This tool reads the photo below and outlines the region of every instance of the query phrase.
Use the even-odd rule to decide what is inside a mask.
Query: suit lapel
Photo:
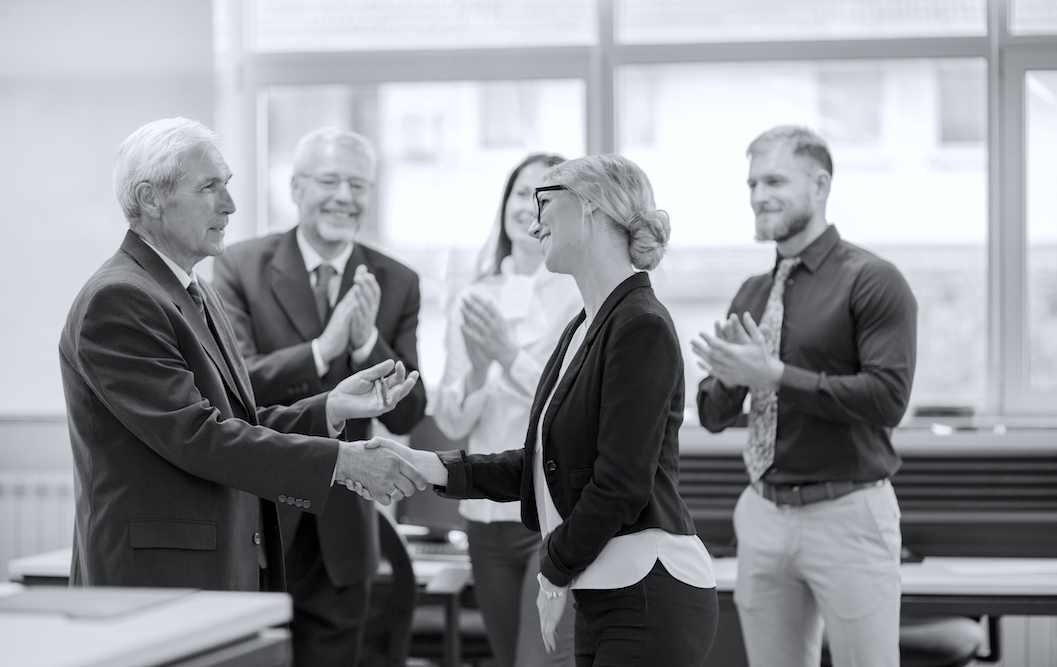
[[[169,295],[194,332],[198,340],[218,370],[229,390],[235,396],[243,396],[232,374],[232,370],[208,324],[202,316],[190,295],[163,260],[134,232],[129,231],[122,245],[122,249],[135,259],[159,284]],[[214,301],[214,307],[210,313],[215,321],[218,316],[216,311],[217,297],[212,292],[212,288],[204,283],[199,283],[204,295],[211,294]],[[206,295],[205,300],[208,309],[210,299]]]
[[[271,289],[278,303],[287,315],[292,325],[304,340],[316,339],[323,331],[305,264],[296,240],[296,227],[285,234],[278,245],[270,267],[269,281]]]
[[[582,343],[571,360],[561,380],[557,385],[543,421],[543,442],[546,442],[550,425],[556,412],[564,401],[583,365],[593,342],[609,317],[626,296],[638,287],[650,287],[651,284],[647,272],[637,272],[618,285],[601,306],[589,328]],[[575,331],[584,318],[577,317],[563,336],[562,343],[565,347],[565,354],[569,353],[568,347]],[[560,364],[555,364],[554,377]],[[553,385],[554,379],[549,381]]]
[[[203,282],[201,286],[203,293],[205,306],[216,330],[222,352],[229,362],[228,366],[233,374],[233,379],[236,390],[232,392],[239,396],[247,413],[247,420],[256,425],[256,404],[247,370],[242,360],[240,348],[219,296],[211,285]]]
[[[386,291],[384,286],[387,279],[385,267],[375,263],[362,243],[356,242],[353,246],[353,250],[343,271],[341,286],[339,291],[338,300],[339,302],[352,287],[356,268],[360,265],[364,265],[375,277],[384,296]]]

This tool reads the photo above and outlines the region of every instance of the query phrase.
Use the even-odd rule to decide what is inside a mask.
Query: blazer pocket
[[[593,468],[570,471],[569,478],[570,487],[579,490],[586,486],[591,480],[593,476]]]
[[[129,526],[130,546],[135,549],[147,549],[151,548],[166,549],[215,550],[217,546],[217,531],[215,522],[171,520],[131,520]]]

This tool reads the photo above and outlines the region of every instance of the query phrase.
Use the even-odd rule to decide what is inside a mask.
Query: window
[[[655,285],[672,312],[690,360],[689,338],[722,318],[741,281],[774,265],[773,245],[760,246],[752,242],[752,217],[746,185],[746,146],[757,134],[777,124],[797,123],[817,129],[832,146],[835,176],[827,214],[844,237],[894,262],[907,278],[919,302],[919,355],[912,404],[958,404],[981,410],[986,400],[986,241],[987,235],[986,162],[973,162],[958,171],[935,163],[941,103],[933,92],[936,67],[956,67],[960,62],[903,59],[849,63],[819,61],[660,65],[621,68],[618,109],[635,109],[633,99],[649,96],[654,102],[654,144],[631,143],[619,149],[646,169],[653,182],[659,204],[672,218],[672,256],[661,265]],[[703,372],[687,363],[688,391],[693,391]]]
[[[1053,185],[1057,180],[1057,155],[1049,148],[1057,144],[1057,71],[1029,71],[1025,78],[1026,109],[1027,225],[1027,310],[1029,361],[1028,385],[1031,391],[1057,393],[1057,190]]]
[[[779,123],[805,123],[829,139],[837,172],[828,214],[845,237],[893,261],[905,273],[919,301],[919,359],[912,404],[972,407],[978,424],[1051,423],[1057,418],[1054,279],[1056,203],[1048,187],[1057,172],[1044,148],[1053,143],[1052,99],[1057,92],[1057,17],[1051,0],[714,0],[361,0],[216,0],[220,135],[237,138],[236,173],[258,173],[240,202],[241,219],[255,221],[254,234],[291,225],[296,217],[289,200],[289,161],[296,137],[318,124],[339,124],[359,130],[377,142],[381,157],[375,212],[367,237],[417,268],[426,290],[420,336],[427,381],[438,374],[444,298],[469,277],[473,259],[492,223],[500,181],[522,155],[537,148],[571,155],[618,151],[641,163],[653,181],[659,203],[673,218],[672,246],[653,281],[671,308],[684,341],[722,315],[742,279],[771,266],[774,249],[751,243],[744,148],[757,133]],[[688,388],[697,370],[688,355]]]

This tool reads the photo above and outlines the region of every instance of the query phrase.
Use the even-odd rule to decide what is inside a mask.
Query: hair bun
[[[635,212],[627,222],[630,245],[630,253],[633,267],[642,270],[651,270],[659,264],[665,253],[670,234],[670,222],[668,214],[659,208],[650,211],[642,210]]]

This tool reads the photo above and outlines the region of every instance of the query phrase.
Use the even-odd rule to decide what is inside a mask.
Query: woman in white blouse
[[[434,420],[448,438],[468,437],[469,452],[487,454],[515,448],[524,442],[532,399],[546,360],[552,352],[565,325],[583,306],[573,278],[549,272],[544,265],[540,242],[527,233],[535,217],[535,190],[546,171],[564,160],[555,155],[535,154],[524,159],[507,178],[491,239],[483,251],[477,279],[458,296],[449,316],[446,341],[447,362],[434,407]],[[540,535],[521,523],[520,503],[499,503],[485,499],[461,500],[459,510],[468,522],[469,551],[475,578],[475,590],[492,650],[500,667],[570,666],[572,662],[572,612],[558,627],[555,652],[548,655],[540,635],[537,605]]]

